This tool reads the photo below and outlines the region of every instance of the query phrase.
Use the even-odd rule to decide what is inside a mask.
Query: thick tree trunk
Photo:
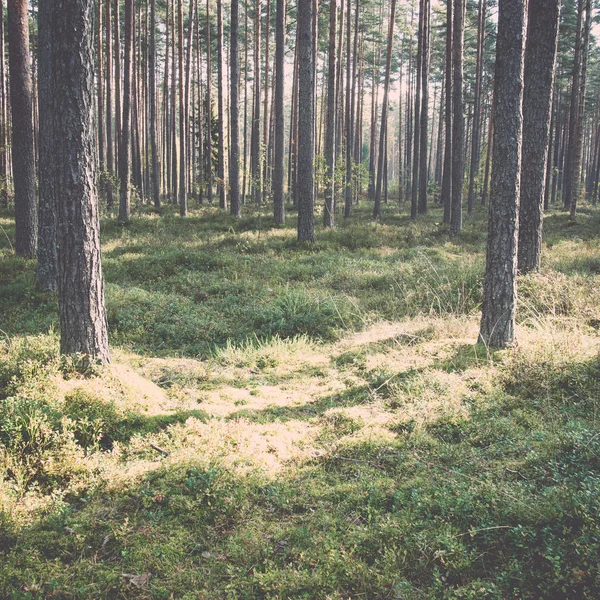
[[[31,64],[29,45],[28,6],[27,0],[8,0],[8,29],[10,85],[12,116],[12,154],[16,231],[16,253],[21,256],[35,258],[37,250],[37,217],[35,175],[34,142],[32,95]]]
[[[519,221],[518,272],[525,273],[539,269],[542,245],[542,224],[547,161],[549,150],[549,131],[551,113],[560,8],[560,0],[529,0],[526,49],[525,54],[523,108],[523,140],[521,170],[521,192]]]
[[[52,62],[54,66],[53,90],[55,129],[55,143],[54,164],[57,194],[56,201],[58,228],[58,281],[61,336],[61,352],[67,354],[83,354],[86,361],[110,362],[100,250],[97,179],[94,167],[93,97],[94,81],[93,57],[92,0],[65,0],[59,2],[41,0],[49,3],[53,24],[53,53]]]
[[[298,0],[298,7],[298,74],[298,170],[298,241],[314,242],[314,216],[313,212],[314,202],[313,167],[314,155],[314,90],[313,33],[312,28],[313,6],[312,0]]]
[[[276,17],[275,95],[274,99],[275,107],[275,129],[273,183],[274,217],[276,223],[281,224],[285,223],[284,182],[284,112],[285,40],[285,21],[286,5],[285,0],[277,0]]]
[[[515,336],[515,325],[517,294],[517,256],[522,126],[522,110],[525,34],[527,0],[500,0],[495,73],[495,119],[494,150],[491,185],[486,267],[480,339],[487,345],[493,347],[504,347],[513,343]]]

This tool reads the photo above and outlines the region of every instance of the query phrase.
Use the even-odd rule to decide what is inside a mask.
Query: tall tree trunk
[[[453,109],[452,154],[452,197],[450,215],[450,236],[456,236],[462,231],[462,193],[464,174],[464,117],[463,94],[463,64],[464,30],[465,0],[454,0],[453,19],[454,17],[453,30],[452,59],[453,69],[452,105]]]
[[[239,67],[238,43],[239,17],[239,0],[232,0],[231,4],[230,67],[230,123],[231,135],[229,169],[229,179],[230,189],[229,193],[230,201],[230,212],[232,216],[241,217],[240,189],[239,188],[239,162],[240,158],[239,139]]]
[[[28,5],[27,0],[8,0],[8,29],[10,85],[12,116],[12,154],[16,231],[16,253],[21,256],[35,258],[37,250],[37,214],[35,180],[34,140],[32,96],[31,63],[29,47]]]
[[[275,77],[275,132],[273,177],[274,220],[278,224],[283,224],[285,220],[284,187],[284,87],[285,65],[285,37],[286,5],[285,0],[277,0],[276,13],[276,38]]]
[[[4,1],[0,0],[0,104],[0,207],[8,208],[8,158],[7,135],[7,101],[6,97],[5,56],[5,41],[4,18]]]
[[[157,110],[156,87],[156,72],[157,68],[156,55],[156,0],[150,0],[150,36],[149,59],[149,79],[150,127],[150,138],[152,161],[152,196],[155,208],[159,210],[161,206],[160,193],[160,170],[157,146]]]
[[[335,223],[335,187],[334,183],[335,173],[335,138],[336,124],[335,120],[336,110],[336,90],[335,86],[337,74],[336,69],[336,37],[337,15],[337,0],[330,0],[329,37],[328,56],[327,97],[327,110],[325,128],[325,161],[326,165],[324,223],[326,227],[333,228]]]
[[[381,200],[383,177],[387,178],[387,172],[384,173],[385,165],[385,158],[387,154],[386,143],[387,117],[389,98],[389,90],[394,29],[396,4],[396,0],[392,0],[386,53],[386,66],[384,84],[384,91],[382,105],[382,113],[380,129],[377,179],[375,197],[374,214],[373,212],[374,219],[379,220],[381,217]]]
[[[218,104],[218,167],[219,189],[219,199],[220,209],[227,209],[226,196],[225,167],[224,132],[224,108],[223,85],[223,58],[222,54],[223,44],[223,29],[222,6],[222,0],[217,0],[217,70],[218,84],[217,88]]]
[[[122,84],[121,53],[120,30],[120,19],[119,0],[114,0],[114,22],[115,26],[114,35],[115,84],[115,141],[116,145],[115,160],[115,172],[120,173],[120,160],[119,156],[122,136]]]
[[[420,147],[419,170],[419,179],[418,212],[424,215],[428,210],[428,200],[427,195],[428,173],[429,170],[427,160],[428,136],[429,85],[430,41],[430,0],[423,0],[423,30],[421,76],[421,85],[422,103],[420,113]]]
[[[353,161],[353,153],[352,149],[353,139],[352,91],[352,81],[351,77],[352,69],[351,30],[352,32],[351,5],[351,0],[347,0],[347,19],[346,30],[347,34],[346,55],[346,148],[345,153],[346,163],[345,186],[345,200],[344,217],[349,218],[351,213],[352,199]]]
[[[183,45],[183,13],[182,0],[177,0],[178,24],[178,85],[179,107],[179,207],[181,216],[186,216],[188,211],[188,205],[186,189],[186,137],[184,130],[186,123],[184,89],[184,65],[183,56],[184,50]]]
[[[453,160],[452,156],[453,144],[452,138],[453,126],[452,110],[453,102],[453,93],[452,89],[453,83],[452,42],[453,36],[453,0],[446,0],[447,5],[446,16],[446,39],[445,62],[445,72],[444,72],[446,92],[445,101],[445,136],[444,159],[441,194],[441,199],[444,209],[443,222],[449,225],[451,212],[452,198],[452,170]]]
[[[49,291],[57,291],[57,255],[56,232],[56,194],[53,166],[55,147],[53,108],[51,102],[53,95],[52,76],[52,55],[53,51],[52,26],[52,1],[43,0],[39,3],[38,16],[38,81],[39,91],[38,95],[39,111],[39,202],[38,257],[36,272],[36,284],[39,289]],[[3,10],[0,14],[0,21],[3,21]]]
[[[48,9],[52,17],[53,50],[51,60],[54,67],[53,94],[47,101],[54,104],[54,167],[57,191],[56,206],[58,241],[58,286],[61,339],[61,352],[65,354],[84,354],[85,362],[98,361],[105,363],[110,362],[100,249],[97,182],[94,165],[93,96],[94,82],[93,53],[92,0],[41,0],[49,3]]]
[[[467,205],[468,209],[468,214],[472,214],[475,197],[475,180],[479,171],[480,161],[481,96],[482,92],[483,70],[483,59],[485,32],[486,14],[486,0],[480,0],[479,7],[477,49],[476,68],[475,95],[474,99],[473,128],[471,150],[471,156],[469,174],[469,184]]]
[[[112,177],[115,172],[115,159],[113,129],[113,64],[114,60],[113,53],[112,33],[111,0],[106,0],[105,5],[106,48],[106,109],[105,113],[106,117],[106,162],[105,167],[106,171],[110,177],[106,184],[106,189],[107,207],[112,208],[114,201],[114,195]]]
[[[518,253],[518,271],[525,273],[539,269],[542,249],[542,229],[547,160],[549,152],[549,130],[551,113],[560,8],[560,0],[529,0],[526,49],[525,54],[523,105],[523,145],[522,149]]]
[[[120,170],[119,174],[120,180],[120,202],[118,219],[120,223],[126,223],[130,221],[131,212],[130,203],[131,148],[131,113],[132,79],[132,59],[134,27],[134,11],[133,0],[125,0],[125,41],[124,68],[123,111],[122,121],[121,142],[119,157]]]
[[[260,82],[261,78],[260,69],[260,39],[261,17],[261,4],[260,0],[256,0],[255,7],[254,40],[254,88],[254,97],[251,140],[251,162],[252,184],[252,194],[256,205],[261,205],[262,199],[261,172],[260,124],[260,113],[261,95]]]
[[[487,251],[480,338],[486,345],[493,347],[504,347],[513,343],[515,336],[515,325],[517,294],[517,257],[521,154],[523,80],[527,0],[500,0],[495,73],[495,119],[494,150],[490,200]]]
[[[105,130],[104,107],[104,78],[103,49],[102,0],[97,0],[96,30],[97,36],[97,46],[96,50],[97,58],[97,112],[98,134],[97,142],[100,173],[103,174],[105,167]],[[105,1],[110,2],[110,0]]]
[[[314,150],[314,77],[313,46],[314,42],[312,26],[313,10],[313,0],[298,0],[298,30],[297,34],[298,54],[298,91],[299,95],[298,106],[298,241],[314,242],[314,195],[313,172]]]
[[[206,175],[207,195],[209,204],[211,204],[213,192],[212,185],[213,176],[212,149],[212,82],[212,68],[211,45],[210,17],[209,0],[207,0],[206,7],[206,30],[207,62],[207,100],[206,98],[207,114],[206,145]]]

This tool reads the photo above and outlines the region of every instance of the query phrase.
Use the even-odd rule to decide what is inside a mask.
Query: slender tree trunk
[[[47,291],[57,291],[56,202],[56,195],[53,166],[54,156],[54,135],[53,108],[51,102],[53,95],[52,76],[53,78],[52,65],[53,41],[52,36],[52,9],[53,0],[41,0],[38,6],[38,80],[39,92],[38,96],[39,110],[39,201],[38,258],[36,272],[36,284],[39,289]],[[3,21],[3,10],[0,14],[0,21]]]
[[[21,256],[35,258],[37,251],[37,214],[35,180],[34,138],[33,121],[31,62],[29,47],[28,5],[27,0],[8,0],[8,29],[10,85],[12,116],[12,154],[16,231],[16,253]]]
[[[277,224],[283,224],[285,220],[284,187],[284,113],[285,37],[286,5],[285,0],[277,0],[276,15],[276,38],[275,77],[275,132],[274,155],[273,184],[274,212],[274,219]]]
[[[46,101],[54,103],[54,168],[57,193],[56,206],[58,241],[58,286],[61,339],[61,352],[65,354],[83,354],[86,361],[110,362],[100,249],[97,181],[94,164],[93,98],[94,80],[93,55],[92,0],[41,0],[50,4],[47,8],[52,16],[53,51],[51,59],[54,68],[53,95]]]
[[[114,32],[115,72],[115,138],[116,145],[115,160],[115,172],[120,174],[120,160],[119,155],[121,146],[122,132],[122,86],[121,82],[122,78],[121,61],[120,24],[120,19],[119,0],[114,0],[114,18],[115,28]]]
[[[541,256],[543,212],[547,159],[549,152],[549,141],[550,123],[560,8],[560,0],[529,0],[527,36],[525,55],[523,105],[523,142],[521,164],[521,173],[518,254],[518,269],[522,274],[539,269]]]
[[[240,189],[239,188],[239,162],[240,158],[239,139],[239,108],[238,93],[239,75],[238,60],[239,0],[232,0],[231,4],[230,67],[230,122],[231,136],[229,170],[229,178],[230,188],[229,192],[230,202],[230,212],[232,216],[241,217]]]
[[[6,87],[5,65],[6,61],[5,56],[5,40],[4,17],[4,1],[0,0],[0,104],[0,207],[8,208],[8,158],[7,135],[7,110]]]
[[[113,129],[113,64],[114,60],[113,53],[112,33],[111,0],[106,0],[105,5],[106,49],[106,112],[106,161],[105,168],[110,178],[107,182],[106,189],[107,207],[111,209],[114,203],[113,183],[112,178],[115,172],[115,159]]]
[[[379,220],[381,217],[381,200],[383,177],[387,178],[387,172],[384,174],[385,164],[385,157],[387,154],[385,143],[386,143],[387,116],[389,99],[389,90],[394,28],[396,4],[396,0],[392,0],[386,53],[386,66],[384,84],[384,91],[382,105],[382,113],[380,129],[377,180],[375,196],[374,214],[373,212],[374,219]]]
[[[452,197],[450,215],[450,236],[456,236],[462,231],[462,193],[464,174],[464,117],[463,94],[463,61],[465,0],[455,0],[453,15],[454,20],[453,29],[452,59],[453,69],[452,105],[453,109],[452,156]]]
[[[453,117],[452,113],[453,97],[453,73],[452,50],[453,28],[453,0],[446,0],[447,4],[446,19],[446,37],[445,70],[444,76],[446,89],[445,114],[445,136],[444,159],[441,194],[441,199],[444,209],[443,222],[450,225],[450,219],[452,200],[452,171],[453,159],[452,155],[453,145],[452,137],[453,127]]]
[[[329,39],[328,53],[327,102],[327,111],[325,129],[325,159],[326,167],[324,221],[326,227],[333,228],[335,224],[335,187],[334,183],[335,173],[335,161],[336,101],[336,90],[335,86],[337,74],[336,69],[336,38],[337,16],[337,0],[330,0]]]
[[[186,137],[184,132],[185,122],[184,78],[183,51],[183,13],[182,0],[177,0],[177,17],[178,55],[178,85],[179,107],[179,195],[178,199],[181,217],[186,216],[188,211],[188,205],[186,189]]]
[[[253,88],[254,92],[251,143],[251,162],[252,184],[252,195],[256,205],[261,205],[262,199],[261,172],[260,125],[260,111],[261,95],[260,82],[261,78],[260,67],[260,42],[261,12],[261,4],[260,0],[256,0],[255,7],[254,40],[254,74],[254,86]]]
[[[523,80],[527,0],[500,0],[495,73],[495,124],[493,168],[491,186],[486,266],[480,339],[487,345],[493,347],[504,347],[514,342],[517,295],[517,257],[521,154]]]
[[[152,161],[152,195],[155,208],[159,210],[161,206],[160,191],[160,169],[157,146],[157,110],[156,87],[156,72],[157,68],[156,55],[156,0],[150,0],[150,36],[149,59],[149,79],[150,127],[150,137]]]
[[[353,116],[351,111],[352,107],[352,82],[351,78],[352,68],[351,31],[352,33],[351,4],[351,0],[347,0],[347,19],[346,30],[347,34],[346,55],[346,148],[345,153],[346,163],[345,186],[345,200],[344,217],[347,218],[351,216],[352,196],[353,162],[353,153],[352,149],[353,139]]]
[[[422,103],[420,113],[420,147],[419,170],[419,179],[418,212],[424,215],[428,210],[428,200],[427,195],[428,173],[429,170],[427,160],[428,134],[429,87],[430,40],[430,0],[423,0],[423,30],[421,76],[421,85]]]
[[[133,0],[125,0],[125,47],[124,70],[123,110],[121,140],[121,145],[119,154],[120,170],[120,203],[118,219],[120,223],[126,223],[130,221],[130,186],[131,164],[131,113],[132,69],[132,58],[134,27],[134,11]]]
[[[223,44],[223,29],[222,6],[222,0],[217,0],[217,71],[218,83],[217,87],[218,105],[218,167],[219,189],[219,200],[220,208],[224,210],[227,208],[226,195],[225,169],[224,110],[223,83],[223,58],[222,54]]]
[[[313,0],[298,0],[298,60],[299,64],[298,71],[298,181],[298,242],[314,242],[314,215],[313,211],[314,203],[313,167],[314,155],[314,77],[313,46],[314,42],[312,26],[313,10]]]

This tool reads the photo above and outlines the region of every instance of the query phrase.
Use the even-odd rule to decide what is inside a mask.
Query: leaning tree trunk
[[[121,139],[119,154],[120,201],[118,221],[123,224],[129,222],[131,217],[130,198],[131,152],[131,107],[132,85],[132,52],[134,25],[134,11],[133,0],[125,0],[125,45],[124,66],[123,109]]]
[[[523,82],[526,12],[527,0],[500,0],[495,73],[495,121],[493,159],[489,210],[487,253],[480,338],[486,345],[493,347],[504,347],[514,342],[517,295],[517,256],[521,155]]]
[[[34,258],[37,251],[37,223],[34,146],[34,135],[32,115],[32,95],[31,62],[29,48],[28,5],[27,0],[8,0],[8,29],[10,86],[12,117],[12,154],[16,231],[16,253],[21,256]]]
[[[313,13],[313,0],[298,0],[298,26],[297,37],[299,66],[298,66],[298,175],[297,183],[298,189],[298,241],[314,242],[314,216],[313,212],[314,202],[313,168],[314,156],[314,78],[312,21]]]
[[[52,17],[53,49],[52,63],[54,67],[52,96],[47,101],[53,103],[55,125],[54,136],[54,168],[57,188],[56,207],[58,231],[58,282],[61,337],[61,352],[67,354],[83,354],[86,362],[94,360],[106,363],[110,361],[100,251],[97,179],[94,166],[93,95],[94,84],[93,37],[92,20],[93,0],[40,0],[48,3]]]
[[[549,153],[549,131],[551,113],[560,8],[560,0],[529,0],[527,35],[525,55],[523,105],[523,140],[521,174],[521,190],[519,224],[518,257],[518,269],[522,274],[539,269],[542,245],[542,229],[547,160]]]
[[[277,0],[276,13],[275,90],[275,128],[274,151],[273,182],[274,218],[276,223],[283,224],[285,220],[284,189],[284,85],[285,31],[285,0]]]

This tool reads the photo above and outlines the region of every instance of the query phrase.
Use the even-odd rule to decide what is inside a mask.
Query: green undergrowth
[[[355,217],[332,231],[318,230],[314,246],[296,245],[293,227],[272,228],[269,216],[253,213],[237,221],[208,208],[182,221],[168,210],[161,216],[143,211],[125,229],[104,218],[102,233],[113,366],[87,367],[58,353],[56,297],[34,291],[34,262],[15,258],[6,237],[0,234],[0,598],[23,600],[52,598],[317,599],[599,598],[600,508],[599,212],[585,208],[573,224],[564,213],[552,212],[547,219],[543,270],[519,279],[518,346],[498,352],[476,344],[485,246],[484,210],[465,220],[465,234],[451,241],[440,222],[439,208],[415,224],[389,206],[381,224],[367,221],[368,206],[360,206]],[[10,241],[15,231],[8,214],[1,214],[0,222]]]

